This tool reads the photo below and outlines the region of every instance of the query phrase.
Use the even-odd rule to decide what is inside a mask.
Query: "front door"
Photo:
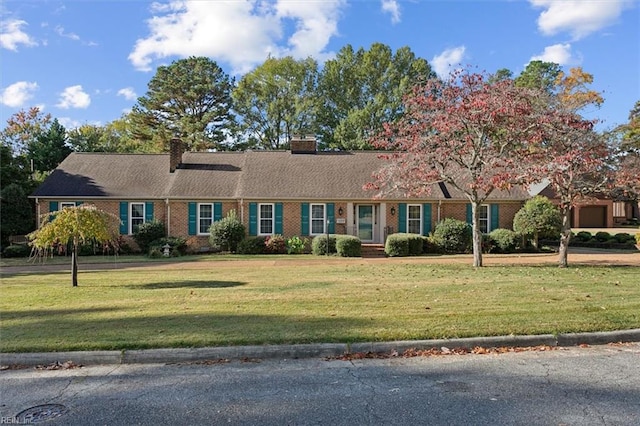
[[[357,228],[358,236],[362,242],[373,242],[374,238],[374,205],[358,205],[357,208],[358,217],[357,220]]]

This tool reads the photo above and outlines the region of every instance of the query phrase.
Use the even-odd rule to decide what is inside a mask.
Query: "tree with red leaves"
[[[594,127],[597,121],[584,119],[578,112],[590,105],[598,106],[604,101],[600,94],[587,88],[593,81],[593,77],[579,68],[572,68],[569,74],[559,73],[549,100],[549,113],[543,122],[544,137],[535,173],[541,179],[546,179],[559,202],[559,206],[563,220],[561,230],[559,252],[559,267],[568,267],[568,249],[571,236],[571,210],[579,204],[587,202],[596,195],[609,193],[612,182],[612,167],[613,153],[604,136],[595,132]]]
[[[451,185],[464,193],[472,206],[472,214],[474,267],[482,266],[482,238],[478,215],[479,207],[496,190],[507,190],[516,185],[531,183],[533,175],[529,171],[529,165],[537,156],[531,147],[540,145],[542,139],[539,131],[540,113],[546,103],[541,101],[543,94],[539,89],[517,87],[510,79],[494,79],[485,74],[460,70],[452,73],[447,81],[433,79],[416,88],[405,100],[403,116],[398,120],[384,125],[384,131],[371,142],[377,148],[391,151],[383,155],[388,161],[387,165],[375,174],[375,181],[366,188],[379,190],[379,194],[400,192],[407,196],[419,196],[429,192],[431,185],[441,182]]]

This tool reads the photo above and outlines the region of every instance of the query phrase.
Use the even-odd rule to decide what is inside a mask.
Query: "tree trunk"
[[[78,286],[78,282],[77,278],[78,270],[77,260],[78,246],[76,243],[74,243],[72,253],[72,284],[73,288]]]
[[[568,252],[569,244],[571,236],[571,232],[570,217],[571,211],[570,207],[561,207],[562,217],[562,223],[560,240],[559,251],[559,267],[564,268],[568,267]]]
[[[483,267],[482,254],[482,234],[479,227],[479,222],[477,212],[478,203],[472,201],[472,223],[473,245],[472,247],[473,251],[473,267]]]
[[[539,236],[537,231],[534,231],[532,242],[532,244],[535,250],[538,251],[539,249]]]

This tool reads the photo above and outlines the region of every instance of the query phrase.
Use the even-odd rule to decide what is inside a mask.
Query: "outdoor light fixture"
[[[341,206],[338,210],[338,213],[341,217],[343,214],[343,209]]]
[[[392,206],[390,212],[392,216],[395,216],[396,211],[395,206]]]

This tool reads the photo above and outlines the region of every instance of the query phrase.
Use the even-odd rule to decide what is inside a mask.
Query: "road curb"
[[[576,346],[581,344],[594,345],[623,342],[640,342],[640,329],[632,329],[609,332],[552,334],[541,335],[476,337],[471,338],[381,342],[345,344],[337,343],[315,344],[238,346],[220,347],[131,350],[115,351],[90,351],[31,353],[0,353],[0,366],[43,366],[70,361],[77,365],[171,363],[195,362],[209,360],[249,360],[272,359],[291,359],[337,357],[350,353],[388,353],[395,351],[401,353],[409,349],[456,348],[526,347],[543,345],[554,347]]]

